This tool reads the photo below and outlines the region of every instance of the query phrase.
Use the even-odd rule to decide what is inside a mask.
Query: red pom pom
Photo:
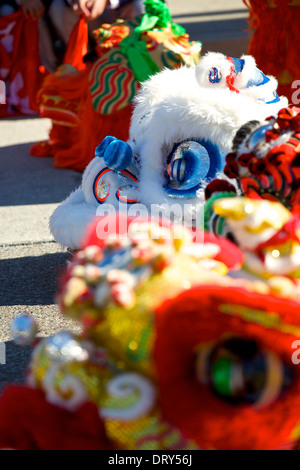
[[[254,154],[250,153],[242,153],[238,158],[238,162],[242,167],[246,167],[248,166],[251,159],[254,158]]]
[[[217,192],[232,192],[236,193],[236,189],[235,188],[232,184],[225,180],[215,179],[208,184],[205,189],[205,197],[207,201],[211,196],[213,194]]]
[[[234,161],[229,164],[226,165],[224,169],[224,172],[226,176],[232,179],[234,179],[238,177],[239,175],[239,168],[237,162]]]
[[[251,159],[251,160],[249,163],[249,168],[250,172],[254,175],[259,175],[265,172],[266,166],[266,164],[264,160],[255,157]]]

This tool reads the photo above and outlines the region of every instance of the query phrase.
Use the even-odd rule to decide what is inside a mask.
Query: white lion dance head
[[[190,225],[201,211],[205,201],[204,190],[209,181],[222,174],[225,154],[231,150],[231,144],[236,131],[245,123],[251,120],[262,120],[288,105],[286,98],[276,95],[277,81],[272,77],[265,76],[256,66],[254,59],[250,56],[243,56],[240,60],[217,53],[207,53],[195,68],[185,66],[175,70],[165,70],[153,76],[143,84],[135,100],[136,105],[133,113],[128,143],[109,136],[97,147],[94,158],[87,167],[83,175],[82,186],[57,208],[50,220],[52,233],[58,242],[74,249],[78,248],[87,226],[101,205],[119,209],[121,204],[130,205],[140,203],[148,209],[155,204],[164,215],[168,215],[168,207],[175,205],[182,209],[179,213]]]

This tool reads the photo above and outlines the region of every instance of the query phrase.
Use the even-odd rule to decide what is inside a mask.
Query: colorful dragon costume
[[[300,385],[300,375],[294,350],[300,333],[299,298],[283,298],[263,281],[255,282],[227,274],[238,272],[243,257],[238,248],[227,240],[206,233],[196,237],[188,229],[176,228],[165,222],[126,219],[120,215],[117,219],[110,217],[96,220],[90,230],[84,246],[71,263],[64,277],[58,299],[64,313],[82,322],[82,335],[76,336],[64,331],[42,340],[35,347],[27,379],[27,386],[8,388],[0,399],[0,447],[18,449],[125,449],[129,450],[262,449],[297,449],[300,443],[298,405]],[[109,227],[105,238],[100,238],[104,225]]]

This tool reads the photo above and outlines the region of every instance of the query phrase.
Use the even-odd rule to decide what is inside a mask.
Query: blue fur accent
[[[246,88],[248,88],[254,86],[260,86],[265,84],[269,82],[270,80],[262,71],[257,68],[256,67],[255,74],[252,78],[251,77],[247,83]]]
[[[243,59],[232,58],[232,60],[234,65],[234,69],[237,74],[239,74],[243,69],[245,64],[245,60]]]
[[[215,178],[216,174],[223,169],[224,163],[222,156],[217,145],[207,140],[202,140],[198,141],[207,151],[209,155],[210,159],[210,167],[208,172],[205,178],[205,180],[210,180],[214,178]]]
[[[266,104],[272,104],[280,101],[280,99],[276,91],[276,95],[275,98],[271,101],[266,102]]]
[[[95,157],[103,158],[104,156],[104,154],[109,144],[115,140],[116,140],[116,138],[112,136],[106,136],[100,144],[96,147],[95,152]]]
[[[108,145],[104,153],[103,157],[106,164],[109,168],[115,171],[125,170],[132,162],[133,158],[133,153],[131,148],[129,144],[120,140],[115,139]]]

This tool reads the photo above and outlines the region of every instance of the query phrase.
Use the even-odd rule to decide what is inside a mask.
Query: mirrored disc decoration
[[[245,144],[247,151],[253,151],[253,152],[266,143],[265,138],[266,133],[271,130],[272,130],[273,126],[273,123],[268,123],[267,125],[260,127],[252,133],[246,141]]]
[[[119,201],[129,204],[137,202],[137,200],[135,196],[137,188],[138,179],[136,175],[137,169],[131,166],[127,169],[116,172],[108,167],[104,168],[99,172],[95,178],[93,186],[93,193],[95,198],[99,204],[103,204],[112,193]]]
[[[208,152],[204,146],[195,141],[185,141],[176,146],[171,155],[170,163],[168,164],[167,171],[170,178],[169,187],[176,189],[190,189],[196,185],[207,176],[210,166],[210,158]]]
[[[116,196],[119,201],[124,202],[128,204],[132,204],[138,202],[136,195],[137,190],[137,186],[129,185],[119,187],[116,193]]]
[[[216,177],[217,172],[222,170],[224,163],[218,147],[210,141],[206,140],[197,141],[192,139],[175,144],[167,159],[167,182],[163,188],[169,197],[179,199],[191,199],[197,197],[197,191],[203,187],[203,181],[207,182]]]
[[[112,170],[108,168],[105,168],[99,172],[95,179],[93,187],[93,192],[96,199],[98,203],[104,203],[105,201],[108,197],[110,193],[110,185],[107,180],[107,176]]]

